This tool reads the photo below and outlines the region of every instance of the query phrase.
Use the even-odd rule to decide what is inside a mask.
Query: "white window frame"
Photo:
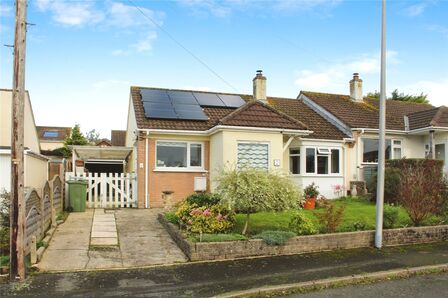
[[[186,172],[195,172],[193,171],[201,172],[205,172],[204,161],[204,153],[205,149],[204,142],[194,141],[169,140],[157,140],[155,147],[155,171]],[[158,147],[159,143],[165,143],[163,142],[178,143],[182,143],[187,144],[187,167],[160,167],[157,165]],[[192,144],[197,144],[201,145],[201,166],[190,166],[191,162],[191,158],[190,154],[192,149],[190,149]]]
[[[390,160],[395,159],[394,154],[394,148],[400,148],[402,157],[404,156],[403,153],[403,141],[402,139],[392,138],[386,138],[386,141],[390,141],[391,143],[391,149]],[[380,140],[377,138],[361,138],[362,142],[361,159],[361,164],[366,165],[376,165],[379,163],[375,162],[365,162],[364,159],[364,140],[368,139],[369,140]],[[395,141],[399,141],[400,143],[400,145],[395,145],[394,143]]]
[[[330,177],[340,177],[342,174],[342,168],[343,164],[342,157],[342,147],[329,147],[307,146],[302,146],[301,152],[305,152],[303,159],[301,159],[301,174],[296,174],[293,176],[309,176]],[[318,174],[317,171],[318,166],[317,165],[317,156],[328,156],[328,174]],[[307,160],[306,157],[306,149],[315,149],[314,163],[315,167],[314,168],[314,172],[306,172],[306,164]],[[339,168],[339,173],[332,173],[332,155],[331,150],[338,150]],[[327,153],[318,153],[320,152],[329,152]]]
[[[302,172],[302,162],[301,158],[302,152],[301,147],[291,147],[288,152],[289,154],[289,174],[293,176],[300,176]],[[291,157],[299,157],[299,173],[295,174],[291,172]],[[291,150],[299,150],[299,153],[290,154]]]
[[[239,167],[238,162],[238,145],[241,144],[264,144],[268,146],[268,166],[267,171],[270,171],[271,169],[271,149],[270,142],[260,141],[253,141],[247,140],[243,140],[241,141],[237,141],[236,150],[236,160],[235,158],[237,168]]]

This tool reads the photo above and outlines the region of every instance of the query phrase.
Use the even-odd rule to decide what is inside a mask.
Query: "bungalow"
[[[26,92],[24,106],[24,145],[25,149],[24,162],[24,186],[35,188],[40,195],[42,194],[42,188],[45,184],[48,178],[48,158],[40,154],[40,145],[29,94],[30,93]],[[12,90],[8,89],[0,89],[0,191],[10,191],[11,175],[11,124]]]
[[[319,186],[321,194],[328,198],[333,198],[354,190],[354,185],[364,185],[370,181],[376,169],[378,154],[378,133],[379,103],[377,99],[364,97],[362,91],[362,81],[356,72],[349,84],[350,95],[331,94],[302,91],[296,99],[266,97],[266,79],[260,70],[253,80],[253,95],[236,94],[140,87],[131,87],[125,145],[132,150],[125,169],[137,175],[138,208],[162,207],[170,203],[179,201],[195,191],[212,191],[216,188],[215,178],[223,168],[248,166],[287,173],[298,186],[303,187],[313,182]],[[445,160],[448,140],[448,107],[435,108],[431,105],[394,101],[387,101],[386,159],[404,158],[436,158]],[[365,187],[355,189],[362,192]]]

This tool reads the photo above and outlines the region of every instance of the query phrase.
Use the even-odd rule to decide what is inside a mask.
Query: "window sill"
[[[168,172],[181,173],[185,173],[189,172],[194,173],[207,173],[208,171],[204,169],[185,168],[157,168],[152,171],[154,172]]]

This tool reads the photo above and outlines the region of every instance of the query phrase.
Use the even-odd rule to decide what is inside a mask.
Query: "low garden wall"
[[[161,213],[158,218],[161,223],[166,229],[173,239],[191,261],[220,260],[259,256],[272,256],[298,254],[339,249],[346,249],[366,247],[373,247],[375,231],[364,231],[313,235],[292,237],[285,245],[279,246],[273,246],[267,245],[262,239],[253,239],[245,241],[211,242],[193,243],[184,239],[177,226],[167,221]],[[384,230],[383,237],[383,246],[392,246],[433,242],[448,241],[448,225],[443,225],[439,226],[431,226],[407,228]]]

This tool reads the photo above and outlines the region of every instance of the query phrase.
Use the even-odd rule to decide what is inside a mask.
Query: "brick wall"
[[[194,177],[206,175],[208,178],[208,173],[194,172],[160,172],[154,171],[155,167],[155,161],[156,139],[148,139],[148,179],[149,205],[150,208],[158,208],[165,207],[166,202],[163,199],[163,191],[172,191],[172,193],[169,204],[172,205],[184,199],[189,195],[194,193]],[[146,154],[145,150],[146,146],[146,142],[144,138],[138,139],[138,150],[137,148],[138,161],[137,165],[138,169],[138,208],[145,208],[145,158]],[[209,168],[209,141],[204,141],[204,168],[207,172]],[[207,186],[210,187],[210,182],[207,178]],[[143,163],[143,168],[138,167],[140,163]]]
[[[348,249],[374,246],[374,231],[366,231],[342,233],[313,235],[293,237],[283,246],[269,246],[262,240],[256,239],[245,241],[190,243],[183,238],[176,226],[167,222],[161,214],[158,219],[165,227],[173,239],[184,252],[191,261],[220,260],[259,256],[268,256],[298,254],[339,249]],[[448,241],[448,225],[439,226],[421,227],[385,230],[383,236],[383,246],[391,246],[433,242]]]

